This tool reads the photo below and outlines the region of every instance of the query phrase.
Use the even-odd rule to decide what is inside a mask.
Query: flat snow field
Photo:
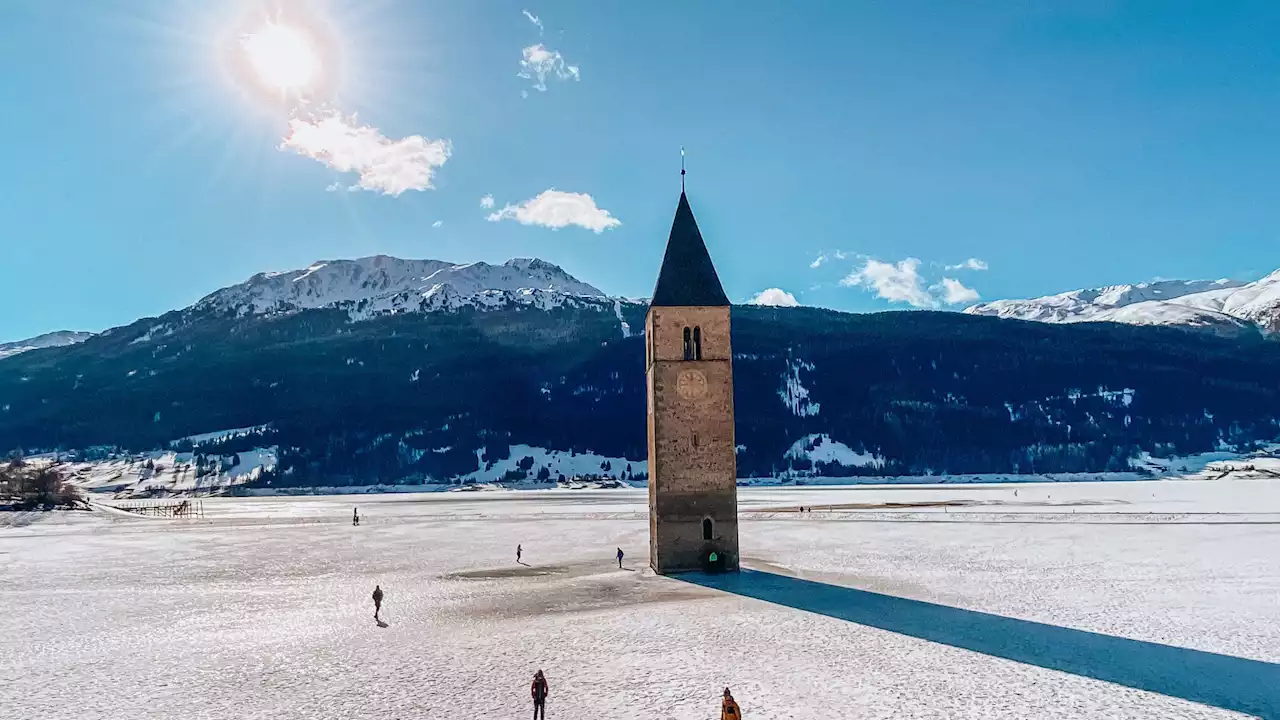
[[[1048,650],[1096,637],[1115,647],[1116,638],[1221,654],[1244,670],[1263,717],[1280,703],[1280,525],[1280,481],[1159,482],[767,489],[740,489],[741,543],[747,583],[765,578],[782,585],[781,604],[707,586],[720,580],[662,578],[647,572],[646,491],[548,491],[204,500],[203,520],[152,519],[105,511],[0,516],[0,718],[46,719],[305,718],[528,718],[530,677],[542,667],[550,682],[549,719],[719,718],[719,692],[730,685],[748,718],[1200,718],[1245,716],[1218,706],[1011,659],[972,640],[973,632],[1016,646],[1046,625],[1089,632],[1046,635]],[[889,630],[927,606],[914,600],[962,609],[953,622],[970,634],[951,644],[921,638],[942,631],[937,615],[920,615],[923,632]],[[1176,654],[1218,657],[1172,649],[1146,655],[1172,672],[1199,673]],[[385,590],[384,629],[374,624],[370,595],[376,583]],[[359,505],[363,523],[353,528],[350,508]],[[620,545],[627,555],[620,571],[613,556]],[[527,566],[514,562],[518,542]]]

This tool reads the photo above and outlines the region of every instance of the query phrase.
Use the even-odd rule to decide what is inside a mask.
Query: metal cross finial
[[[686,173],[685,166],[685,151],[682,145],[680,149],[681,155],[681,184],[682,194],[685,190],[685,177]]]

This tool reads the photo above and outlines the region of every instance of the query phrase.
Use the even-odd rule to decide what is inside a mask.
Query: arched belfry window
[[[683,360],[694,360],[694,347],[692,331],[689,327],[685,327],[683,331]]]
[[[703,539],[709,541],[713,539],[713,521],[709,518],[704,518],[702,525],[702,529]]]
[[[693,330],[693,335],[694,357],[695,360],[702,360],[702,339],[700,327],[695,327]]]

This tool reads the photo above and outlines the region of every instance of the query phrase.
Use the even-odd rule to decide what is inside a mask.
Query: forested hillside
[[[323,308],[272,315],[176,312],[104,333],[79,344],[31,351],[0,361],[0,447],[31,451],[109,446],[134,451],[166,446],[174,439],[221,429],[266,425],[265,432],[230,442],[279,445],[281,467],[268,479],[277,484],[353,484],[458,479],[499,463],[521,446],[615,458],[607,474],[639,476],[646,456],[643,338],[629,330],[642,328],[645,305],[579,297],[553,308],[525,304],[393,314],[352,323],[348,310]],[[1137,452],[1186,453],[1277,439],[1280,410],[1280,344],[1255,337],[1228,339],[1174,329],[1098,324],[1052,325],[948,313],[918,312],[851,314],[814,309],[744,307],[733,308],[739,469],[744,477],[798,470],[835,474],[866,474],[1093,471],[1123,469]],[[538,473],[532,460],[515,464],[513,479]]]

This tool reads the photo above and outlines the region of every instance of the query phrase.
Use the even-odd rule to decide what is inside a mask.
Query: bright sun
[[[241,45],[249,63],[261,83],[283,94],[300,94],[318,81],[321,68],[320,58],[309,36],[300,30],[269,21],[258,31],[241,37]]]

